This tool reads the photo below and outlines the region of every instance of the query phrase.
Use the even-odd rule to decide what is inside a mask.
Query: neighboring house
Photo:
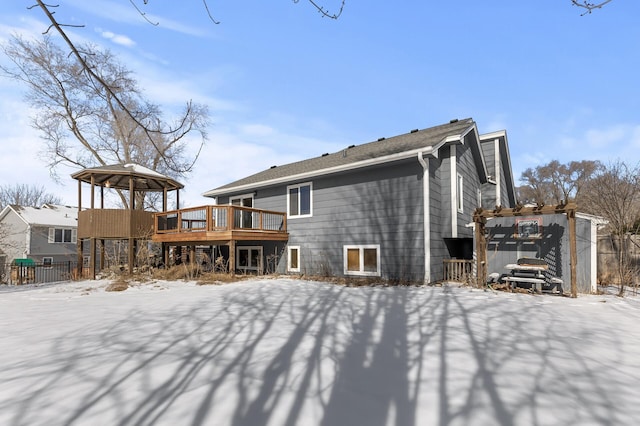
[[[264,271],[269,263],[273,263],[275,272],[318,275],[380,277],[385,279],[430,282],[443,279],[443,262],[448,259],[473,259],[473,211],[479,207],[493,208],[497,205],[512,208],[515,204],[515,192],[506,133],[501,131],[480,135],[474,121],[468,118],[429,128],[360,145],[352,145],[337,152],[282,166],[275,166],[256,174],[206,192],[204,196],[216,198],[217,205],[229,204],[286,213],[286,229],[289,233],[288,241],[242,241],[235,245],[237,269]]]
[[[7,262],[24,258],[32,259],[35,263],[44,265],[67,261],[75,262],[77,258],[76,240],[78,208],[58,205],[46,204],[41,207],[25,207],[14,205],[8,205],[0,213],[0,224],[3,230],[3,237],[0,243],[1,249],[5,254]]]

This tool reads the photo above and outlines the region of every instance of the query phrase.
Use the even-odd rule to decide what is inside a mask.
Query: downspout
[[[451,189],[450,193],[451,195],[450,199],[451,207],[451,238],[457,238],[458,236],[458,197],[462,197],[462,194],[458,194],[458,190],[457,161],[457,153],[455,145],[450,145],[450,169]]]
[[[430,276],[431,272],[430,265],[431,258],[430,253],[430,196],[429,173],[429,162],[424,160],[422,151],[417,154],[417,158],[423,170],[423,212],[424,252],[424,283],[426,284],[430,282]]]

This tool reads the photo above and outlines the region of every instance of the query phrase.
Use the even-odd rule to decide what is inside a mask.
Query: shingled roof
[[[476,125],[472,118],[458,120],[451,120],[449,123],[421,130],[417,129],[405,134],[388,138],[381,138],[376,141],[359,145],[353,145],[337,152],[280,166],[274,166],[268,169],[236,181],[205,192],[203,196],[214,197],[226,194],[252,186],[261,186],[271,183],[281,183],[289,178],[293,181],[296,177],[316,172],[316,175],[326,174],[351,166],[356,167],[367,164],[376,159],[388,159],[392,161],[395,155],[422,149],[437,147],[448,139],[464,135]]]
[[[84,169],[71,175],[72,178],[87,183],[92,183],[92,178],[95,185],[104,185],[112,188],[128,190],[132,177],[134,180],[134,189],[140,191],[161,191],[165,189],[170,190],[182,189],[184,185],[169,177],[140,165],[129,163],[127,164],[117,164]]]

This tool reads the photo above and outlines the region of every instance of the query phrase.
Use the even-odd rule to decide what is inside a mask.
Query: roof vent
[[[355,147],[357,145],[353,144],[347,147],[349,148],[346,149],[350,149]]]
[[[415,133],[419,131],[419,129],[414,129],[409,133]]]
[[[450,120],[450,124],[452,124],[457,122],[459,121],[457,118],[455,119]]]
[[[378,141],[382,141],[386,139],[385,137],[382,137],[378,138]]]
[[[277,167],[278,166],[274,165],[269,168],[272,169],[273,169]]]
[[[330,153],[326,153],[322,154],[322,157],[328,156],[329,154]]]

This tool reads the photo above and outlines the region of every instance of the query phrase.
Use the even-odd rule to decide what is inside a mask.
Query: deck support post
[[[100,241],[100,271],[104,270],[105,266],[105,241],[106,240],[102,239]]]
[[[129,238],[128,241],[128,262],[129,274],[131,275],[133,274],[135,247],[135,239],[133,238]]]
[[[229,271],[232,276],[235,275],[236,266],[235,263],[236,242],[235,240],[231,240],[228,245],[229,247]]]
[[[90,238],[90,275],[92,280],[96,280],[96,239],[94,238]]]

